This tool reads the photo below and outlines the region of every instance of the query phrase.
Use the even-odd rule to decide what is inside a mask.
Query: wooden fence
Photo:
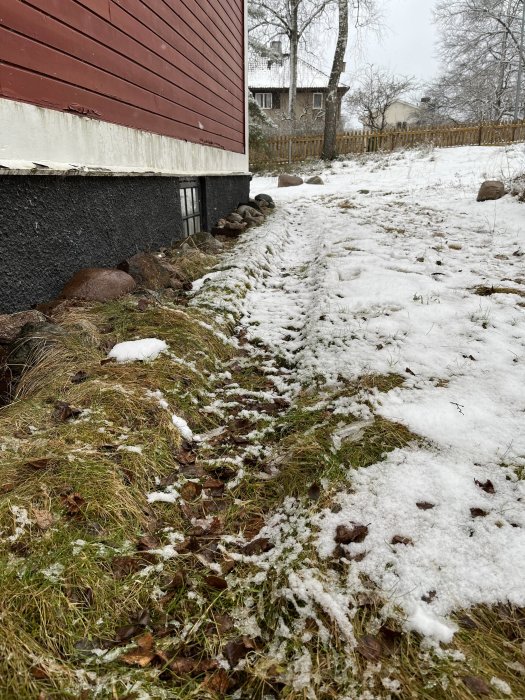
[[[396,149],[413,147],[428,144],[438,147],[448,147],[472,145],[504,145],[525,140],[525,121],[500,124],[473,124],[456,127],[445,126],[441,127],[427,127],[404,130],[390,130],[378,132],[350,131],[337,135],[337,153],[341,155],[379,151],[392,151]],[[320,158],[323,139],[322,133],[305,136],[281,136],[268,138],[264,148],[250,152],[250,164],[255,167],[267,164],[282,164]]]

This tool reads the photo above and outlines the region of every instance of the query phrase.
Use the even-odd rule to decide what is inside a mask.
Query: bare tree
[[[337,128],[340,104],[338,89],[341,75],[345,68],[345,64],[344,60],[348,42],[348,0],[338,0],[338,34],[336,47],[331,71],[328,84],[328,90],[325,103],[325,112],[324,133],[322,153],[322,158],[326,160],[331,160],[335,158],[336,154],[336,144]]]
[[[387,125],[387,110],[406,93],[415,86],[414,78],[406,76],[396,76],[385,70],[369,65],[359,83],[359,87],[347,96],[348,105],[366,128],[376,131],[383,131]]]
[[[439,112],[441,116],[454,121],[499,121],[512,118],[523,102],[518,76],[525,60],[521,31],[524,8],[523,0],[441,0],[436,7],[435,16],[440,32],[440,51],[444,68],[438,79],[430,88],[430,92],[440,105]]]
[[[296,122],[297,69],[299,42],[323,15],[328,7],[335,0],[250,0],[251,11],[253,20],[250,26],[251,33],[273,38],[286,37],[289,47],[289,60],[290,70],[288,118],[293,132]]]

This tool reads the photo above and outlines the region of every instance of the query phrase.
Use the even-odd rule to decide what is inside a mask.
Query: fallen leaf
[[[416,375],[409,367],[406,367],[405,372],[413,376],[417,376]]]
[[[40,509],[33,509],[32,512],[33,517],[38,527],[42,530],[46,530],[52,527],[55,521],[55,519],[52,513],[46,510]]]
[[[435,507],[435,504],[423,501],[424,502],[418,502],[416,503],[417,507],[421,510],[427,510],[431,509]]]
[[[486,510],[479,508],[475,507],[470,509],[471,516],[474,518],[479,517],[484,517],[488,515],[488,511],[484,511]]]
[[[219,490],[223,490],[225,487],[225,483],[217,479],[209,477],[204,483],[203,486],[204,489]]]
[[[146,632],[139,637],[136,641],[137,647],[145,652],[153,649],[154,644],[154,640],[153,636],[150,632]]]
[[[118,642],[126,642],[139,634],[143,632],[143,627],[136,624],[128,625],[119,628],[116,633],[115,637]]]
[[[213,670],[217,669],[219,663],[214,659],[204,659],[200,660],[184,657],[177,657],[169,663],[170,670],[176,675],[188,675],[197,676]]]
[[[65,592],[67,597],[73,604],[81,606],[85,608],[91,607],[93,603],[93,590],[89,587],[67,587]]]
[[[178,571],[172,576],[168,575],[163,579],[161,581],[161,587],[165,590],[179,590],[185,587],[186,584],[184,572]]]
[[[490,695],[490,689],[486,682],[482,678],[474,676],[466,676],[462,678],[465,685],[474,693],[481,696],[484,695]]]
[[[214,673],[206,675],[206,678],[200,686],[205,690],[215,694],[224,696],[229,689],[230,681],[228,674],[224,669],[220,669]]]
[[[405,537],[400,535],[396,535],[392,538],[391,543],[393,545],[399,544],[404,545],[414,545],[414,543],[412,539],[408,537]]]
[[[67,403],[58,400],[55,404],[55,409],[53,415],[56,421],[64,422],[72,418],[78,417],[82,413],[81,409],[74,408]]]
[[[381,657],[382,651],[382,645],[379,639],[371,635],[367,635],[362,637],[361,637],[356,647],[356,651],[362,656],[368,660],[373,661],[377,661]]]
[[[228,574],[229,573],[235,568],[236,564],[235,560],[227,558],[225,558],[221,564],[221,570],[224,575]]]
[[[250,542],[243,547],[243,553],[249,556],[262,554],[269,551],[274,548],[274,544],[267,538],[258,538]]]
[[[189,449],[181,449],[176,453],[175,457],[178,462],[184,465],[191,465],[195,464],[196,460],[196,454],[193,450]]]
[[[205,577],[204,581],[206,585],[212,588],[219,590],[224,590],[228,588],[228,584],[224,578],[214,575],[210,575]]]
[[[314,501],[318,501],[321,495],[321,487],[319,483],[315,482],[309,487],[307,494],[309,499]]]
[[[184,554],[198,551],[201,547],[201,545],[196,537],[192,536],[186,538],[183,542],[176,546],[176,549],[178,553]]]
[[[228,642],[224,648],[224,653],[232,669],[235,668],[241,659],[245,658],[249,651],[255,648],[253,641],[246,638],[245,636]]]
[[[432,590],[420,597],[425,602],[429,604],[433,601],[437,594],[436,590]]]
[[[79,384],[87,380],[89,375],[85,371],[81,370],[80,370],[71,377],[70,381],[74,384]]]
[[[369,531],[367,526],[358,524],[351,527],[344,525],[339,525],[336,530],[335,541],[336,543],[341,544],[360,543],[364,541]]]
[[[43,666],[38,665],[31,667],[30,672],[33,677],[38,680],[46,680],[50,677],[48,672]]]
[[[496,493],[492,482],[488,479],[484,482],[480,482],[480,481],[476,479],[475,484],[480,488],[487,493],[492,494]]]
[[[129,665],[135,665],[139,666],[143,668],[147,667],[152,662],[156,655],[155,651],[143,651],[139,649],[129,652],[119,657],[123,662]]]
[[[138,551],[145,551],[159,548],[160,542],[154,535],[146,534],[141,537],[138,541],[136,546]]]
[[[183,486],[180,492],[183,499],[187,501],[195,500],[202,492],[202,485],[194,482],[189,481]]]
[[[15,489],[16,485],[14,482],[7,482],[1,485],[0,486],[0,493],[3,494],[8,493]]]
[[[36,470],[42,470],[48,468],[52,462],[52,458],[48,457],[40,458],[29,460],[25,462],[25,466],[29,467]]]
[[[67,514],[71,516],[77,514],[85,503],[85,499],[78,493],[72,493],[62,496],[62,501],[66,509]]]

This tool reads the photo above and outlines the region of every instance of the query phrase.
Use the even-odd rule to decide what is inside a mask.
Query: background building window
[[[183,227],[183,232],[186,237],[200,231],[202,227],[201,223],[202,211],[200,184],[197,178],[185,179],[180,181],[180,191],[181,211]]]
[[[265,109],[272,109],[272,93],[255,93],[255,98],[256,102],[260,108]]]
[[[323,109],[323,93],[313,93],[313,109]]]

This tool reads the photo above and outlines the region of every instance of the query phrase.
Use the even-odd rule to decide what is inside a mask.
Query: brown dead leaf
[[[52,527],[55,522],[55,518],[51,512],[43,509],[37,509],[35,508],[31,511],[36,524],[41,530],[46,530]]]
[[[129,652],[119,657],[121,661],[129,665],[139,666],[142,668],[144,668],[151,664],[155,657],[156,657],[156,653],[153,651],[145,651],[138,649]]]
[[[317,482],[313,483],[312,483],[308,490],[307,495],[309,499],[314,501],[318,501],[321,495],[321,485]]]
[[[187,501],[195,500],[202,492],[202,485],[194,482],[188,481],[182,488],[180,492],[183,499]]]
[[[62,501],[68,515],[72,516],[78,514],[82,507],[86,502],[84,498],[78,493],[71,493],[69,494],[64,494],[62,497]]]
[[[230,681],[228,674],[224,669],[220,669],[212,674],[207,674],[201,686],[202,689],[220,696],[224,696],[229,689]]]
[[[258,538],[250,542],[243,547],[243,553],[249,556],[262,554],[269,551],[274,548],[274,544],[267,538]]]
[[[495,490],[492,482],[488,479],[484,482],[480,482],[480,481],[476,479],[475,484],[484,491],[489,494],[494,494]]]
[[[136,546],[138,551],[145,551],[159,548],[161,543],[158,538],[153,535],[149,534],[144,534],[138,541]]]
[[[246,539],[252,540],[260,531],[263,527],[265,522],[263,517],[259,516],[251,517],[244,526],[243,534]]]
[[[432,590],[420,597],[425,602],[429,604],[433,601],[437,594],[436,590]]]
[[[224,578],[214,575],[210,575],[205,577],[204,581],[206,585],[212,588],[219,590],[224,590],[228,588],[228,584]]]
[[[60,422],[64,422],[70,419],[78,417],[82,413],[81,409],[74,408],[67,403],[58,400],[55,404],[55,409],[53,415],[54,419]]]
[[[7,482],[1,485],[0,486],[0,494],[3,494],[8,493],[15,489],[16,485],[14,482]]]
[[[371,635],[367,635],[360,638],[355,650],[362,656],[368,660],[372,661],[376,661],[380,659],[383,650],[381,642],[379,639]]]
[[[464,683],[469,689],[472,692],[477,695],[482,696],[490,695],[490,689],[486,682],[482,678],[474,676],[466,676],[462,678]]]
[[[144,652],[148,652],[152,650],[154,646],[154,640],[153,636],[150,632],[146,632],[139,637],[136,641],[137,647]]]
[[[390,544],[395,545],[399,544],[404,545],[409,545],[413,546],[414,544],[413,540],[411,538],[399,535],[395,535],[392,539]]]
[[[186,449],[182,448],[176,453],[175,457],[177,461],[181,464],[186,465],[191,465],[195,464],[197,456],[195,452],[191,449]]]
[[[436,505],[431,503],[424,501],[420,502],[417,502],[416,504],[419,510],[426,510],[433,509]]]
[[[406,367],[405,372],[413,376],[417,376],[416,375],[409,367]]]
[[[365,525],[356,524],[351,527],[344,525],[339,525],[336,530],[335,541],[339,544],[362,543],[367,536],[369,531],[367,526]]]
[[[488,511],[486,511],[483,509],[475,507],[474,507],[470,509],[470,513],[473,518],[482,517],[484,517],[488,515]]]
[[[196,676],[201,675],[209,671],[212,671],[218,668],[218,662],[213,659],[204,659],[200,660],[184,657],[177,657],[169,663],[170,670],[177,676],[187,675]]]
[[[29,460],[25,462],[25,466],[35,470],[43,470],[49,467],[53,460],[49,456],[44,458],[38,458]]]
[[[217,479],[210,477],[204,482],[203,487],[204,489],[219,490],[223,490],[225,487],[225,483]]]
[[[139,634],[143,632],[143,627],[137,624],[133,624],[124,626],[118,629],[115,635],[117,641],[122,643],[128,641]]]
[[[232,669],[235,668],[241,659],[245,658],[250,651],[256,647],[253,641],[246,637],[242,637],[234,640],[230,640],[224,647],[224,653]]]
[[[79,384],[87,380],[89,376],[87,372],[80,370],[73,375],[70,380],[72,384]]]

